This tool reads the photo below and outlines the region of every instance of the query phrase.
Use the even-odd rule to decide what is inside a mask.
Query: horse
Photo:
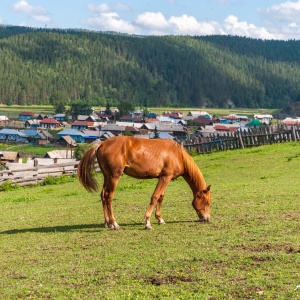
[[[149,139],[124,136],[117,136],[95,144],[85,152],[78,166],[78,177],[80,182],[88,192],[96,192],[99,187],[94,175],[95,161],[96,158],[105,180],[104,181],[101,193],[101,198],[103,207],[105,226],[115,230],[121,229],[117,222],[113,211],[112,202],[117,185],[123,173],[137,179],[144,179],[157,178],[158,182],[151,198],[150,204],[147,209],[144,217],[145,223],[145,229],[152,229],[150,220],[153,209],[156,205],[155,216],[160,225],[165,223],[161,215],[161,209],[166,187],[172,180],[182,176],[188,184],[193,193],[193,198],[192,205],[196,212],[201,222],[209,222],[210,218],[210,213],[211,195],[210,190],[211,186],[206,186],[204,178],[200,170],[194,160],[180,144],[170,139]]]

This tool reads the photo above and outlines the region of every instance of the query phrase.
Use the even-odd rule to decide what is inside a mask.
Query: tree
[[[65,105],[67,102],[67,100],[65,96],[62,92],[56,91],[51,96],[49,100],[50,100],[50,104],[54,107],[55,111],[55,113],[64,113],[65,109]]]
[[[119,111],[118,116],[121,117],[127,115],[131,112],[132,112],[136,109],[135,108],[132,103],[125,101],[121,101],[117,107]]]
[[[152,138],[156,139],[160,138],[158,130],[156,125],[155,124],[154,133],[154,137]]]
[[[72,102],[70,110],[72,114],[72,117],[73,119],[77,119],[78,115],[90,115],[93,111],[93,109],[90,104],[83,101]]]
[[[107,100],[106,105],[105,114],[108,115],[112,115],[112,113],[109,102]]]
[[[65,105],[61,102],[59,102],[57,106],[55,108],[55,113],[58,113],[56,114],[60,113],[64,113],[65,109]]]

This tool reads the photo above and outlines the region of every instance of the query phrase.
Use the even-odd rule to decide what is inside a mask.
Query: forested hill
[[[185,36],[150,36],[146,37],[76,30],[40,29],[12,26],[0,26],[0,104],[48,104],[53,95],[59,93],[64,99],[69,101],[80,100],[90,101],[91,105],[104,105],[107,101],[112,105],[117,105],[119,101],[130,101],[137,106],[146,106],[201,107],[205,106],[216,107],[225,107],[232,105],[239,107],[249,107],[280,108],[291,102],[299,101],[300,89],[300,41],[267,41],[240,37],[220,36],[191,37]]]

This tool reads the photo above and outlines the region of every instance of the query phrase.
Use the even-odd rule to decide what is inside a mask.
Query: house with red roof
[[[60,127],[61,127],[60,121],[59,123],[56,119],[52,118],[46,118],[40,121],[40,127],[46,128],[53,129]]]
[[[90,128],[88,127],[92,127],[94,126],[94,122],[83,121],[81,120],[77,120],[72,123],[71,122],[71,127],[72,129],[83,130]]]
[[[19,118],[17,118],[21,121],[31,120],[36,118],[35,114],[34,114],[31,112],[20,112],[19,114]]]

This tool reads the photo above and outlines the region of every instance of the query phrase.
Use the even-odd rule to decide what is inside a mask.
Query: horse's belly
[[[141,168],[135,168],[128,166],[126,166],[124,170],[124,172],[125,174],[134,178],[141,179],[146,179],[155,178],[159,177],[160,173],[161,172],[155,172],[154,170]]]

